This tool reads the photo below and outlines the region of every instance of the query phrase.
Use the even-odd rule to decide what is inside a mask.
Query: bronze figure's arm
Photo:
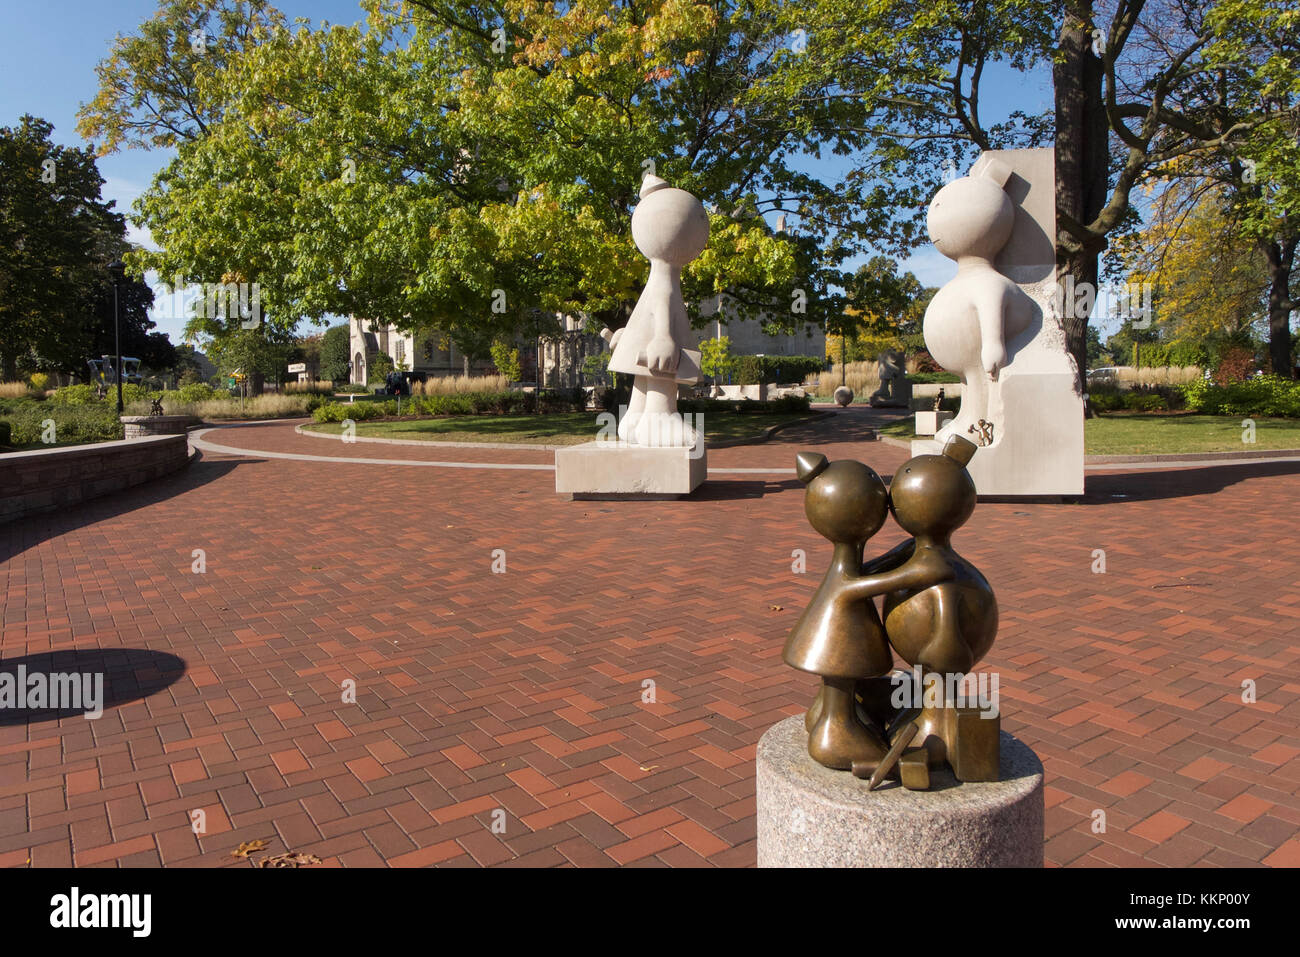
[[[915,548],[915,540],[909,538],[880,556],[865,562],[861,564],[860,574],[865,575],[896,569],[913,555]]]
[[[897,569],[878,574],[869,575],[847,582],[841,586],[839,597],[845,600],[854,600],[868,598],[894,591],[925,588],[950,579],[954,573],[945,564],[913,559]]]

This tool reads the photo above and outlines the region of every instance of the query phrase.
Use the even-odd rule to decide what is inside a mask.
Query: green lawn
[[[356,436],[363,437],[444,441],[483,442],[503,442],[527,444],[568,445],[591,441],[597,437],[596,413],[556,413],[558,414],[494,416],[484,415],[386,421],[363,421],[356,424]],[[711,442],[758,437],[767,428],[810,418],[795,414],[769,414],[703,413],[706,440]],[[336,435],[342,430],[339,423],[307,425],[308,430]]]
[[[1300,420],[1292,419],[1255,417],[1255,443],[1244,442],[1243,417],[1187,414],[1155,414],[1127,415],[1109,414],[1085,421],[1085,451],[1092,455],[1164,454],[1272,449],[1300,449]],[[914,419],[906,419],[881,428],[881,433],[900,438],[913,438]]]

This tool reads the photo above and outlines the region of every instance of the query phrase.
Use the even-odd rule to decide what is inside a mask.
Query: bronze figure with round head
[[[859,574],[864,543],[882,527],[888,510],[886,487],[876,472],[862,463],[848,460],[829,462],[823,454],[801,453],[796,457],[797,474],[806,487],[805,511],[811,525],[834,545],[831,564],[809,604],[788,637],[782,657],[791,666],[823,677],[823,687],[809,715],[809,754],[822,765],[843,769],[879,761],[887,750],[878,729],[871,728],[856,716],[853,688],[857,680],[887,673],[892,663],[880,618],[870,597],[846,601],[845,588]]]
[[[921,670],[922,686],[942,691],[913,713],[931,765],[949,762],[962,780],[996,780],[997,771],[997,723],[982,724],[946,692],[953,678],[966,675],[989,650],[996,634],[998,617],[994,593],[983,575],[951,547],[951,535],[971,517],[976,503],[976,488],[965,466],[978,448],[968,440],[958,436],[950,438],[940,455],[918,455],[902,465],[894,475],[889,492],[891,511],[899,525],[914,537],[862,567],[862,575],[843,589],[852,598],[883,595],[883,616],[888,642],[901,659]]]
[[[983,575],[951,548],[951,535],[971,517],[976,503],[976,488],[965,466],[977,447],[962,437],[951,438],[940,455],[921,455],[910,460],[897,471],[890,488],[891,510],[898,524],[915,537],[911,561],[931,568],[935,580],[930,584],[916,582],[885,592],[884,613],[889,642],[902,659],[929,672],[966,675],[988,651],[996,634],[997,609],[992,590]]]

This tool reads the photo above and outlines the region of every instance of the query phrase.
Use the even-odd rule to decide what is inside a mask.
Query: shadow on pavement
[[[1158,471],[1110,472],[1091,472],[1086,476],[1085,495],[1075,501],[1079,504],[1103,505],[1121,501],[1140,501],[1179,498],[1218,493],[1235,484],[1251,479],[1300,475],[1300,462],[1247,463],[1217,463],[1213,467],[1166,469]]]
[[[266,463],[265,459],[250,458],[206,460],[200,452],[187,466],[172,474],[140,485],[58,510],[36,514],[0,525],[0,562],[7,561],[26,550],[65,533],[159,503],[217,480],[240,466]]]
[[[710,479],[684,500],[693,502],[726,501],[761,498],[765,495],[793,489],[803,489],[802,485],[796,478],[783,481],[748,480],[724,480]]]
[[[104,710],[148,697],[176,682],[186,671],[185,661],[173,654],[133,648],[117,649],[88,648],[42,652],[0,661],[0,726],[31,724],[72,717],[83,717],[89,712]]]

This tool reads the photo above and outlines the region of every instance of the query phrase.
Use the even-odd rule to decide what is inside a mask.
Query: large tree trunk
[[[3,372],[3,380],[9,382],[17,380],[17,353],[7,353],[2,356]]]
[[[1108,127],[1102,95],[1103,69],[1101,60],[1091,52],[1092,38],[1084,18],[1092,10],[1092,0],[1083,0],[1067,8],[1059,40],[1059,56],[1053,68],[1055,99],[1056,139],[1055,143],[1058,282],[1068,289],[1071,276],[1076,294],[1091,287],[1095,298],[1098,276],[1098,256],[1106,246],[1105,238],[1082,234],[1070,229],[1065,219],[1086,226],[1098,216],[1106,204],[1108,188]],[[1063,317],[1067,346],[1077,364],[1079,392],[1086,394],[1087,315],[1077,316],[1076,295],[1064,295],[1059,298],[1065,307]],[[1084,414],[1092,415],[1086,405]]]
[[[1263,244],[1270,281],[1268,292],[1269,354],[1271,371],[1276,375],[1289,379],[1294,377],[1294,344],[1290,329],[1290,317],[1294,307],[1290,297],[1291,279],[1298,239],[1293,238],[1285,243],[1270,242]]]

